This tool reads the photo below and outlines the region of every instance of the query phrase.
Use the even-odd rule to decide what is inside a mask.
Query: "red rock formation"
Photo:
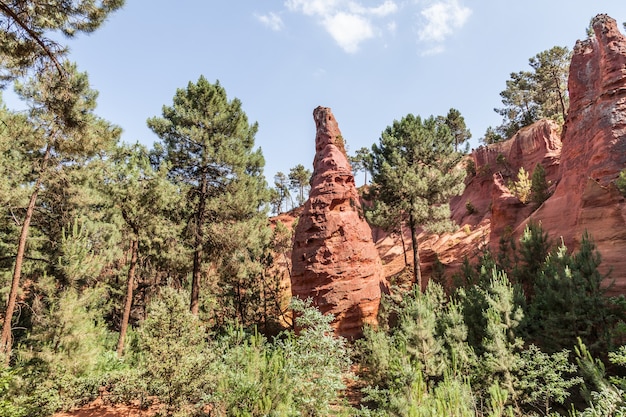
[[[292,294],[303,299],[311,297],[315,305],[324,313],[332,313],[335,317],[334,326],[338,335],[353,338],[361,336],[363,323],[375,324],[382,290],[387,290],[380,259],[372,239],[371,229],[363,217],[359,196],[354,181],[354,177],[345,151],[342,137],[336,121],[329,108],[319,107],[313,111],[316,128],[316,151],[310,194],[296,228],[292,258]]]
[[[615,180],[626,166],[626,37],[620,33],[616,21],[605,15],[599,15],[593,21],[594,37],[576,44],[570,70],[569,88],[570,96],[569,114],[562,133],[554,122],[544,120],[522,129],[510,140],[476,149],[469,157],[475,162],[477,174],[466,179],[466,188],[462,195],[451,200],[452,219],[460,226],[457,232],[440,236],[421,233],[419,237],[422,254],[422,267],[425,277],[429,274],[436,257],[446,266],[447,273],[458,272],[463,256],[473,258],[484,244],[496,250],[502,234],[513,230],[513,236],[518,238],[529,220],[539,221],[554,240],[562,238],[570,250],[577,250],[583,232],[588,231],[602,255],[604,272],[612,271],[611,278],[615,280],[612,293],[626,293],[626,201],[616,188]],[[530,173],[539,161],[544,166],[553,195],[538,208],[520,203],[506,188],[507,179],[513,179],[521,166]],[[385,276],[390,277],[404,268],[402,243],[398,236],[390,236],[378,231],[376,244],[384,263]],[[469,200],[475,213],[469,213],[466,205]]]
[[[626,38],[620,32],[615,20],[605,15],[598,15],[591,21],[595,36],[584,41],[578,41],[574,49],[569,78],[570,107],[564,130],[561,164],[561,178],[552,197],[530,217],[542,221],[544,229],[554,236],[562,236],[569,249],[576,249],[583,231],[588,230],[602,256],[604,269],[612,268],[612,277],[615,281],[614,292],[624,293],[626,289],[626,205],[623,197],[616,188],[615,181],[620,171],[626,168]]]

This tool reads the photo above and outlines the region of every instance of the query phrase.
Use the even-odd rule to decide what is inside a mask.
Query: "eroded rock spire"
[[[333,325],[337,334],[349,338],[360,337],[364,323],[375,324],[381,295],[387,288],[379,255],[374,245],[370,228],[364,218],[351,167],[346,154],[343,138],[330,108],[318,107],[313,112],[316,128],[314,171],[311,182],[311,190],[296,228],[292,258],[293,267],[292,278],[292,294],[302,299],[312,298],[314,304],[324,313],[331,313],[336,317]]]

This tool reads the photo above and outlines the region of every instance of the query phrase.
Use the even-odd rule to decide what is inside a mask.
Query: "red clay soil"
[[[122,404],[114,405],[106,405],[100,397],[90,404],[73,411],[56,413],[53,417],[150,417],[155,415],[157,411],[156,406],[148,409],[142,409],[137,405],[126,405]]]

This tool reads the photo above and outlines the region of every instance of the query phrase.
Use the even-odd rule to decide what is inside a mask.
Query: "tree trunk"
[[[555,79],[556,87],[558,93],[562,116],[564,122],[566,119],[566,112],[564,95],[560,87],[560,81],[557,75],[555,75]]]
[[[412,246],[414,266],[413,276],[414,280],[417,284],[420,290],[423,291],[422,284],[422,280],[420,266],[419,250],[418,245],[417,237],[415,219],[411,213],[409,216],[409,223],[411,231]]]
[[[194,244],[195,244],[194,252],[191,290],[190,311],[192,314],[197,316],[199,312],[200,275],[202,264],[203,246],[204,244],[203,231],[208,184],[208,180],[205,174],[202,179],[200,194],[197,210],[195,214],[196,219]]]
[[[406,246],[403,233],[402,220],[400,223],[400,231],[399,233],[402,245],[404,259],[405,267],[408,267],[409,265],[407,256],[406,251]]]
[[[51,144],[49,143],[46,148],[41,164],[38,177],[35,184],[30,199],[22,226],[18,245],[11,287],[7,301],[0,343],[0,351],[5,357],[5,363],[8,365],[10,359],[12,340],[12,317],[15,309],[17,294],[20,282],[22,268],[30,223],[33,215],[38,195],[46,168],[50,157],[51,149]]]
[[[121,358],[123,353],[125,338],[127,331],[130,315],[133,299],[133,291],[135,275],[138,257],[138,249],[139,243],[137,233],[131,241],[131,258],[127,278],[127,289],[122,320],[121,324],[119,337],[117,347],[117,354],[118,358]]]

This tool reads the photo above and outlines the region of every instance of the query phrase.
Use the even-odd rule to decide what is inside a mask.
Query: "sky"
[[[493,109],[501,106],[500,95],[511,73],[529,69],[528,59],[556,45],[573,49],[577,39],[584,39],[589,22],[596,14],[605,13],[617,20],[621,31],[626,20],[626,0],[218,0],[127,0],[124,8],[112,14],[103,26],[91,35],[82,34],[68,41],[71,60],[88,73],[91,86],[100,92],[96,114],[123,128],[122,140],[127,143],[142,143],[149,147],[159,138],[146,126],[146,119],[161,115],[162,106],[171,104],[176,91],[203,76],[210,82],[220,81],[230,99],[237,97],[250,121],[260,124],[255,143],[261,148],[266,161],[264,173],[270,186],[277,171],[286,173],[299,163],[312,170],[315,133],[312,111],[317,106],[331,107],[350,153],[378,142],[383,129],[410,113],[424,117],[445,115],[451,107],[460,110],[472,135],[471,146],[475,148],[488,127],[500,125],[502,119]],[[10,93],[2,94],[10,108],[19,108]]]

